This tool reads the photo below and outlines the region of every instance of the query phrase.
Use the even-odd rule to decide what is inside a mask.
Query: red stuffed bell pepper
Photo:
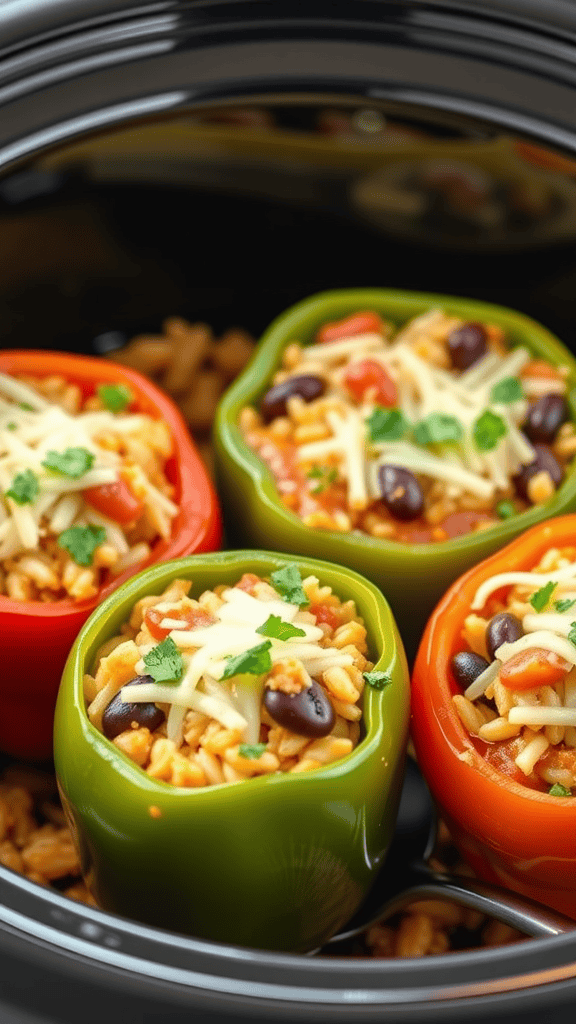
[[[4,453],[2,519],[0,526],[0,628],[3,670],[0,694],[0,751],[40,760],[51,754],[53,712],[62,670],[75,636],[96,606],[131,575],[154,563],[220,547],[221,521],[216,495],[178,409],[159,389],[139,373],[101,359],[61,353],[33,351],[0,351],[0,371],[4,384],[0,413]],[[68,420],[69,440],[59,419],[64,388],[79,402],[86,424],[119,411],[152,418],[141,422],[161,438],[169,438],[161,473],[169,499],[140,471],[137,434],[127,443],[128,457],[113,437],[96,448],[82,444],[87,435]],[[34,434],[34,416],[43,412],[53,417],[54,433],[47,442],[35,438],[33,443],[44,447],[39,473],[32,461],[15,464],[18,443]],[[37,547],[22,552],[22,541],[11,547],[10,535],[28,521],[36,531]],[[52,489],[60,501],[33,525],[34,500],[50,503],[50,494],[43,497],[41,485]],[[67,526],[75,509],[77,524],[51,538],[46,516]],[[98,459],[92,452],[110,448],[109,462],[120,467],[114,472],[98,469]],[[38,402],[19,401],[18,387],[38,389]],[[64,578],[55,582],[50,578],[51,563],[64,565]],[[147,521],[138,534],[138,517],[150,508]],[[115,537],[126,552],[119,557],[111,542]],[[96,579],[92,564],[95,549],[100,557]],[[83,581],[92,573],[90,589],[82,591]],[[156,512],[150,495],[158,496]],[[50,403],[50,386],[57,398]]]
[[[501,551],[469,571],[451,587],[429,620],[414,667],[412,697],[412,731],[418,759],[432,792],[460,850],[480,877],[507,887],[576,918],[576,516],[569,515],[536,526]]]

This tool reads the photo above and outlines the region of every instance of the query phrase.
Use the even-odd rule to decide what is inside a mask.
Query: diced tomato
[[[337,610],[329,605],[320,604],[312,606],[308,609],[312,614],[316,616],[316,620],[317,624],[324,623],[328,625],[334,630],[341,625],[341,620]]]
[[[344,383],[348,390],[355,396],[357,400],[361,401],[368,390],[375,390],[375,399],[378,404],[388,407],[396,406],[398,399],[396,385],[383,366],[375,360],[367,359],[350,364],[344,375]]]
[[[240,580],[235,586],[238,589],[250,592],[257,583],[261,582],[261,578],[252,573],[245,573]]]
[[[207,613],[200,609],[188,609],[180,611],[161,612],[155,606],[146,610],[144,617],[144,623],[153,637],[158,640],[164,640],[169,634],[172,628],[164,628],[159,624],[166,618],[182,620],[182,629],[194,629],[206,627],[214,623],[214,618]]]
[[[504,664],[500,671],[500,680],[505,687],[514,690],[526,690],[554,684],[563,680],[571,668],[570,663],[552,652],[537,647],[520,652]]]
[[[552,380],[556,381],[564,379],[557,368],[546,362],[541,360],[533,360],[525,364],[520,371],[519,377],[524,378],[529,378],[533,377]]]
[[[367,333],[383,333],[383,325],[381,317],[373,311],[367,311],[354,314],[341,320],[324,324],[318,331],[315,339],[316,343],[324,343]]]
[[[92,507],[117,523],[124,524],[137,520],[142,514],[144,507],[143,501],[136,497],[126,482],[120,476],[116,482],[86,489],[83,493],[86,500]]]

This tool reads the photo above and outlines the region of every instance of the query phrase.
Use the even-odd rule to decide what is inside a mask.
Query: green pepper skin
[[[118,589],[92,616],[77,639],[66,666],[56,708],[54,751],[56,770],[65,809],[81,854],[82,866],[99,904],[105,909],[161,927],[217,941],[288,952],[304,952],[320,946],[351,917],[367,893],[383,861],[392,836],[401,787],[409,714],[409,678],[403,647],[387,602],[373,585],[342,567],[264,552],[241,551],[189,557],[149,568]],[[125,623],[135,602],[145,595],[161,593],[173,578],[191,578],[193,597],[221,583],[235,584],[247,570],[265,576],[294,560],[304,576],[314,574],[344,600],[354,599],[367,627],[370,654],[381,652],[375,668],[389,673],[392,682],[381,691],[365,686],[363,721],[367,735],[349,756],[324,768],[301,774],[278,774],[202,789],[182,789],[151,779],[93,726],[87,718],[82,690],[83,674],[91,669],[97,649]],[[151,816],[150,807],[159,809],[160,816]]]
[[[540,521],[576,510],[576,469],[573,464],[552,500],[502,522],[487,530],[442,542],[410,544],[376,539],[366,535],[310,529],[281,502],[271,471],[245,441],[237,423],[240,411],[245,405],[258,405],[280,363],[283,351],[290,342],[310,343],[321,324],[340,319],[358,310],[374,310],[397,325],[436,306],[468,321],[490,322],[503,327],[512,345],[524,344],[534,356],[569,368],[569,392],[567,396],[572,416],[576,421],[576,360],[560,342],[542,326],[522,314],[492,304],[441,295],[379,289],[352,289],[321,293],[296,304],[277,318],[264,334],[252,360],[222,398],[215,421],[214,434],[219,491],[223,503],[228,534],[237,544],[268,545],[271,538],[279,550],[323,558],[351,567],[381,587],[391,605],[410,657],[415,651],[425,621],[444,592],[459,575]]]

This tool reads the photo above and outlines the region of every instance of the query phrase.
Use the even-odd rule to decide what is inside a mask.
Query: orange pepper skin
[[[504,886],[546,904],[576,919],[576,799],[549,796],[502,774],[484,758],[456,714],[451,697],[458,691],[449,666],[453,655],[462,648],[462,628],[476,590],[486,579],[505,571],[528,571],[551,547],[572,547],[576,536],[576,515],[568,515],[539,524],[464,575],[449,589],[429,619],[415,662],[412,680],[412,734],[417,756],[433,795],[462,854],[481,878]]]
[[[538,687],[554,684],[563,680],[566,676],[571,667],[569,663],[555,655],[542,649],[534,648],[519,653],[503,665],[499,675],[500,680],[506,688],[516,691],[528,690]]]
[[[171,538],[155,542],[149,560],[111,578],[92,599],[79,602],[64,600],[47,603],[14,601],[0,594],[0,646],[4,667],[0,692],[0,752],[41,761],[51,756],[54,709],[62,672],[71,647],[83,624],[97,606],[123,582],[148,565],[198,552],[218,550],[222,535],[221,513],[214,490],[178,409],[167,396],[141,374],[107,360],[73,354],[30,350],[7,350],[0,352],[0,371],[12,375],[22,374],[40,377],[58,375],[80,386],[84,396],[92,395],[99,383],[127,384],[135,396],[134,409],[167,422],[173,440],[174,454],[167,463],[167,474],[175,489],[175,500],[180,510],[174,521]]]

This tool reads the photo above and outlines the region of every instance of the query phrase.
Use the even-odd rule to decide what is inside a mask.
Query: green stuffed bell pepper
[[[251,550],[192,557],[153,567],[125,584],[93,614],[76,641],[65,670],[56,708],[54,754],[59,787],[89,885],[100,907],[140,921],[211,940],[289,952],[304,952],[320,946],[354,914],[381,868],[392,836],[401,787],[409,714],[409,681],[404,651],[388,604],[374,585],[344,568],[313,560]]]
[[[576,508],[576,472],[572,463],[576,445],[576,361],[554,336],[529,318],[505,308],[460,298],[376,289],[326,292],[299,303],[280,316],[266,332],[251,362],[221,400],[214,431],[219,485],[231,538],[254,546],[272,541],[278,549],[334,560],[365,575],[382,588],[391,605],[409,653],[414,650],[427,617],[445,590],[460,574],[534,524]]]

